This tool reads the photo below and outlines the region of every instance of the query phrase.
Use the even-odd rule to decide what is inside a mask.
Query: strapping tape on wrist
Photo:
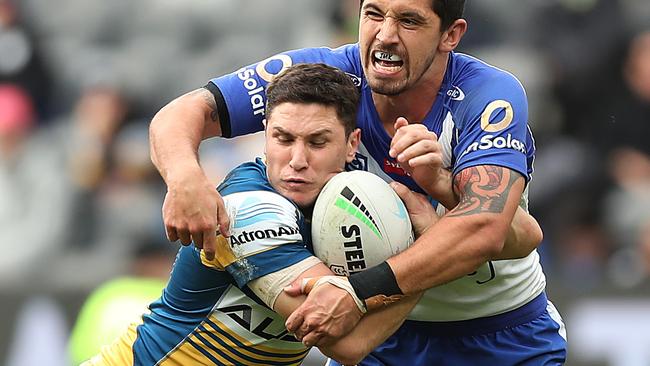
[[[315,288],[319,286],[327,283],[337,287],[346,291],[350,294],[361,313],[366,313],[366,306],[364,302],[358,297],[355,291],[346,277],[335,276],[329,275],[331,276],[326,276],[311,278],[306,278],[302,280],[301,287],[301,292],[307,294]]]
[[[386,261],[380,264],[361,272],[355,273],[348,277],[349,282],[354,290],[358,298],[363,300],[367,310],[371,310],[388,305],[404,297],[402,292],[398,285],[394,273]]]

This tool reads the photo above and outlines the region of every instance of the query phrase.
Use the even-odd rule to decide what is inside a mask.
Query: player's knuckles
[[[429,153],[431,154],[427,154],[427,163],[432,166],[436,168],[438,168],[442,166],[443,162],[443,158],[441,153]]]
[[[417,142],[417,143],[413,145],[413,148],[417,150],[418,154],[435,153],[441,151],[441,150],[438,143],[434,141],[426,139],[424,139]]]
[[[285,324],[288,330],[296,332],[305,320],[305,312],[304,303],[293,312],[288,318]]]
[[[181,234],[183,232],[189,232],[189,226],[188,222],[179,215],[173,214],[175,215],[170,215],[166,220],[166,225],[176,230]]]
[[[195,221],[188,225],[187,230],[194,235],[201,235],[205,232],[210,231],[216,231],[217,224],[216,219],[212,220],[207,218],[203,218]]]
[[[298,329],[298,333],[299,332],[304,335],[308,333],[312,330],[313,326],[313,325],[310,319],[305,319]]]

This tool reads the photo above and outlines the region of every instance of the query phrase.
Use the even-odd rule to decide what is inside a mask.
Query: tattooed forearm
[[[198,88],[190,93],[193,94],[199,95],[203,98],[205,102],[210,108],[210,117],[212,121],[217,121],[219,117],[217,109],[217,106],[215,98],[211,92],[205,88]]]
[[[507,168],[496,166],[476,166],[464,170],[454,177],[454,191],[458,194],[460,203],[446,216],[464,216],[481,213],[501,213],[504,209],[507,198],[514,183],[519,179],[523,179],[523,177]]]

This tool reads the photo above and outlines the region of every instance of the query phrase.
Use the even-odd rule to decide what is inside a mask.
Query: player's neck
[[[438,91],[437,87],[434,92],[433,88],[415,88],[396,96],[390,96],[377,94],[373,93],[373,100],[377,111],[383,123],[394,123],[398,117],[405,117],[412,123],[419,123],[424,119],[435,102]]]
[[[411,123],[421,123],[425,118],[433,106],[437,97],[445,74],[448,57],[439,57],[434,63],[431,70],[427,74],[421,78],[417,84],[398,95],[384,95],[372,93],[374,104],[378,114],[385,128],[389,135],[393,136],[394,132],[393,125],[398,117],[405,117]]]

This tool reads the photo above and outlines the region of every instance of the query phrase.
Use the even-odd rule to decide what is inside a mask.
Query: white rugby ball
[[[374,266],[407,248],[414,240],[411,222],[404,204],[391,187],[383,180],[374,174],[363,171],[340,172],[328,181],[316,200],[312,216],[311,229],[314,254],[326,264],[337,275],[349,275]]]

